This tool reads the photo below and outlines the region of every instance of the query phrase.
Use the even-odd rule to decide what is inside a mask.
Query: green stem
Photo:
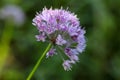
[[[38,67],[40,65],[41,61],[47,52],[50,48],[51,47],[51,43],[50,42],[46,49],[43,53],[42,55],[37,62],[33,69],[29,75],[26,80],[30,80]]]
[[[4,69],[3,69],[5,64],[6,64],[7,59],[8,55],[9,57],[10,45],[13,35],[14,31],[14,27],[13,22],[9,19],[7,19],[5,23],[5,25],[1,36],[0,43],[0,58],[1,56],[0,60],[0,75],[3,75],[1,73],[2,73]]]
[[[9,20],[6,20],[5,27],[1,37],[1,42],[0,43],[3,45],[8,45],[9,46],[13,35],[14,29],[13,22],[12,24],[11,20],[7,19]]]

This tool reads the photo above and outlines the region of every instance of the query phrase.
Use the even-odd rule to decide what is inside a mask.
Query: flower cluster
[[[35,25],[39,31],[39,35],[36,35],[37,41],[41,41],[43,42],[48,41],[53,44],[51,49],[50,49],[46,55],[47,57],[52,56],[57,53],[61,54],[63,52],[59,53],[59,52],[56,48],[56,47],[60,49],[62,50],[60,51],[63,51],[68,58],[66,61],[64,58],[63,65],[63,66],[66,71],[71,70],[71,64],[74,64],[79,61],[78,54],[83,52],[86,46],[86,42],[84,34],[85,34],[85,30],[81,28],[79,20],[75,14],[70,12],[70,11],[62,9],[63,8],[59,9],[55,9],[49,8],[51,9],[44,8],[42,12],[38,13],[37,14],[33,20],[33,25]]]
[[[24,12],[19,6],[13,5],[6,5],[1,8],[0,9],[0,19],[4,19],[2,20],[7,19],[13,20],[14,24],[18,26],[20,26],[24,24],[25,20],[26,17]]]

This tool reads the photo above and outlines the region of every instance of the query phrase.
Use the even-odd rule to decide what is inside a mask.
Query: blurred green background
[[[4,16],[0,14],[0,76],[0,80],[25,80],[28,75],[32,69],[39,57],[45,49],[47,45],[47,43],[37,42],[34,35],[38,34],[37,28],[32,25],[32,20],[35,16],[36,12],[38,12],[42,10],[45,6],[48,8],[52,7],[55,8],[60,8],[62,5],[65,10],[68,6],[70,11],[75,13],[76,14],[77,14],[80,19],[81,26],[85,27],[86,33],[87,46],[85,51],[84,53],[79,55],[80,61],[80,62],[75,65],[73,65],[72,71],[68,72],[64,70],[62,66],[62,62],[61,58],[57,55],[56,55],[51,58],[46,59],[46,58],[43,59],[41,64],[35,73],[32,79],[33,80],[120,80],[120,0],[0,0],[0,10],[4,8],[5,6],[10,5],[15,5],[19,7],[23,12],[24,16],[19,18],[21,18],[23,23],[15,22],[13,16],[10,16],[3,19],[1,17],[5,17]],[[7,9],[11,11],[7,11],[6,13],[13,12],[18,12],[13,10]],[[18,17],[21,15],[17,13]]]

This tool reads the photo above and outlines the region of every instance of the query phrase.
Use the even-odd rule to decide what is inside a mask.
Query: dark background
[[[34,35],[38,34],[37,28],[32,25],[32,20],[35,16],[36,12],[42,11],[42,10],[45,6],[48,8],[52,7],[55,8],[60,8],[61,6],[65,9],[69,8],[68,10],[75,13],[78,17],[80,20],[81,26],[85,27],[86,33],[87,46],[85,50],[86,51],[79,55],[80,61],[80,62],[74,65],[73,65],[72,69],[73,70],[68,72],[63,69],[62,65],[62,61],[58,54],[52,57],[47,59],[45,58],[43,59],[41,64],[35,73],[32,79],[30,80],[120,80],[120,0],[0,0],[0,9],[7,5],[16,5],[22,9],[24,13],[26,18],[23,25],[17,26],[19,25],[15,25],[14,21],[10,21],[14,18],[0,19],[0,80],[25,80],[28,75],[37,61],[39,57],[45,49],[47,47],[47,43],[37,42]],[[3,39],[2,40],[3,33],[5,34],[7,38]]]

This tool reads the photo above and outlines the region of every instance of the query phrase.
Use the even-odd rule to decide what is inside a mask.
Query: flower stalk
[[[36,64],[29,75],[28,76],[26,80],[30,80],[34,74],[41,62],[43,58],[49,50],[50,49],[52,44],[50,42],[46,49],[43,53],[42,56],[41,55]]]

